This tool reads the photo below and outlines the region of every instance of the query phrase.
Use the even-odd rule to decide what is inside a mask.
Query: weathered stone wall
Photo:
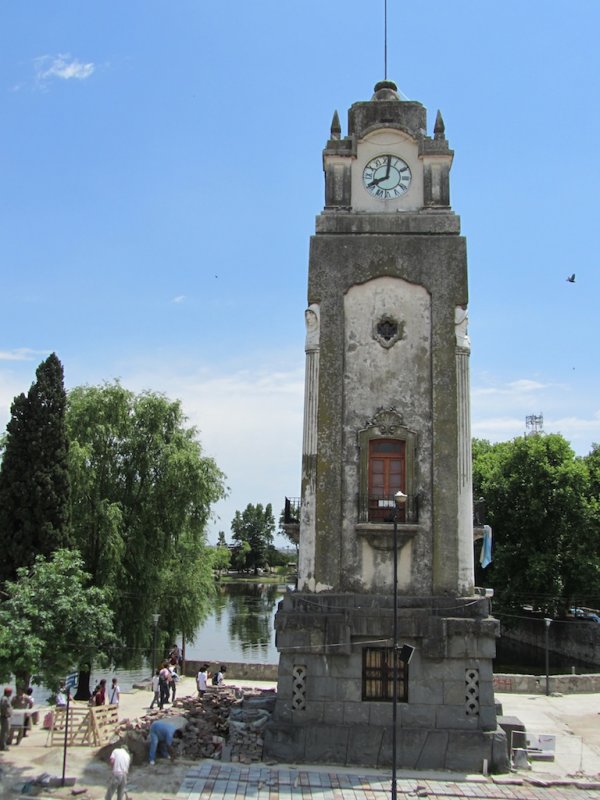
[[[494,674],[494,692],[510,693],[546,694],[546,675]],[[593,693],[600,692],[600,673],[595,674],[563,675],[549,675],[549,693],[569,694],[578,693]]]
[[[236,679],[245,680],[270,681],[276,681],[278,672],[278,664],[229,663],[228,661],[225,676],[225,683],[232,682]],[[220,667],[223,662],[210,662],[204,661],[186,660],[184,666],[184,675],[190,677],[196,677],[201,666],[208,664],[209,671],[213,673]]]
[[[576,660],[600,667],[600,625],[592,621],[576,620],[553,620],[549,628],[548,644],[549,652],[564,656],[571,657]],[[542,618],[537,617],[532,619],[522,618],[516,621],[512,621],[510,627],[503,625],[501,634],[503,639],[537,648],[545,651],[545,642],[546,626]]]

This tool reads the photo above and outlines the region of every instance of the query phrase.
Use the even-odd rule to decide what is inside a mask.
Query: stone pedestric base
[[[390,768],[392,763],[392,733],[389,728],[365,727],[345,725],[279,724],[270,724],[264,735],[266,757],[285,763],[292,762],[312,764],[321,763],[378,768]],[[398,731],[396,761],[398,768],[416,770],[445,770],[455,772],[482,772],[488,767],[497,771],[507,771],[508,765],[505,733],[499,728],[494,732],[451,730],[437,731],[405,728]]]

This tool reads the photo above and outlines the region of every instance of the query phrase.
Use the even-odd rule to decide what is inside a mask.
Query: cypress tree
[[[57,549],[70,546],[70,489],[68,469],[68,445],[65,422],[66,398],[62,363],[53,352],[37,369],[36,378],[27,395],[21,394],[13,400],[5,441],[4,454],[0,470],[0,545],[3,556],[0,566],[0,580],[15,580],[17,567],[32,565],[38,554],[49,556]]]

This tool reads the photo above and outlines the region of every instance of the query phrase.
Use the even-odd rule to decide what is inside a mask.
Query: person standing
[[[34,710],[35,702],[33,696],[33,688],[31,686],[27,688],[25,693],[27,700],[28,707],[31,712],[29,718],[31,724],[37,725],[39,721],[39,711]]]
[[[155,676],[153,675],[151,683],[151,688],[153,692],[153,699],[149,708],[149,709],[153,709],[155,702],[161,708],[160,699],[160,683],[159,670],[156,670]]]
[[[226,670],[226,665],[221,665],[219,669],[215,672],[212,678],[212,686],[219,686],[223,685],[224,679],[224,674]]]
[[[94,706],[103,706],[106,701],[106,679],[101,679],[94,693]]]
[[[113,750],[110,756],[110,762],[112,769],[112,776],[105,796],[105,800],[112,800],[113,792],[117,791],[117,800],[123,800],[126,795],[126,790],[128,775],[131,759],[128,749],[124,744],[122,747],[118,747]]]
[[[18,710],[27,710],[27,713],[32,707],[33,703],[30,697],[26,692],[24,688],[16,692],[11,701],[11,708]],[[32,725],[31,715],[28,713],[23,714],[23,726],[22,733],[23,737],[26,737],[31,729]]]
[[[118,706],[120,697],[120,688],[117,681],[116,677],[112,679],[112,683],[109,692],[109,704]]]
[[[0,700],[0,750],[4,751],[9,749],[8,744],[10,729],[12,713],[11,699],[12,689],[8,687],[4,689],[3,697]]]
[[[180,679],[180,677],[177,671],[173,666],[170,670],[171,675],[170,678],[171,700],[171,704],[174,703],[176,697],[177,685]]]
[[[181,663],[181,653],[180,649],[176,643],[174,643],[169,653],[169,662],[171,666],[179,666]]]
[[[175,725],[164,720],[156,720],[151,724],[149,732],[150,734],[149,760],[149,765],[154,766],[157,753],[166,757],[174,758],[175,754],[173,746],[173,740],[176,734],[181,732],[176,729]]]
[[[169,702],[169,695],[171,674],[169,669],[165,662],[159,673],[159,682],[160,698],[159,707],[161,710],[163,706]]]
[[[197,684],[199,697],[202,697],[205,693],[207,689],[207,666],[203,665],[199,670],[197,677]]]
[[[67,704],[67,700],[66,689],[64,683],[61,683],[56,693],[55,698],[55,702],[57,707],[65,707]]]

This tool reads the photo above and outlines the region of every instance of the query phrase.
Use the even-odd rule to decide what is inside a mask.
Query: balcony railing
[[[285,497],[284,514],[284,519],[283,521],[285,525],[290,525],[299,524],[301,503],[301,498],[291,498]]]
[[[360,522],[392,523],[396,514],[396,521],[400,524],[417,524],[419,515],[419,500],[418,495],[408,495],[405,502],[397,507],[394,495],[369,494],[359,496],[359,518]]]

